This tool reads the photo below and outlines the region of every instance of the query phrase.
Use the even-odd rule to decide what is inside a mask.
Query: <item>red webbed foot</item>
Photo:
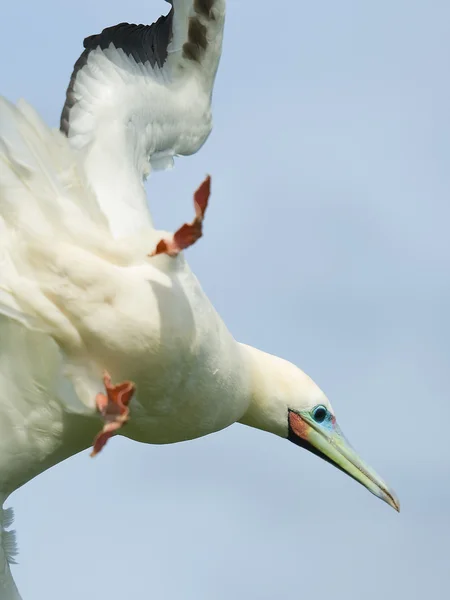
[[[162,239],[158,242],[156,248],[150,255],[151,257],[161,254],[166,254],[173,257],[177,256],[181,251],[193,245],[202,235],[202,226],[211,190],[211,179],[208,175],[194,194],[195,219],[190,224],[185,224],[174,233],[172,238]]]
[[[116,385],[112,385],[110,376],[106,371],[103,378],[106,394],[101,393],[97,394],[96,399],[97,409],[101,415],[105,423],[103,430],[95,437],[91,458],[100,452],[107,442],[123,424],[127,422],[129,418],[129,403],[135,391],[135,386],[132,382],[126,381]]]

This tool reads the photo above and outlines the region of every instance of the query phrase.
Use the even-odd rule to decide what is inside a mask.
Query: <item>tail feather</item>
[[[6,509],[3,509],[3,530],[5,530],[9,529],[12,525],[14,521],[14,513],[13,509],[10,507]]]
[[[14,515],[12,508],[3,509],[0,505],[0,597],[4,600],[21,600],[18,591],[11,574],[10,565],[17,564],[17,558],[18,551],[15,532],[9,528],[13,525]]]
[[[4,554],[6,560],[9,565],[18,563],[16,558],[18,554],[18,549],[15,530],[5,530],[5,528],[2,532],[2,546]]]

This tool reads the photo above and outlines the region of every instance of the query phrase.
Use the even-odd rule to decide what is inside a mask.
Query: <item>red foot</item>
[[[174,233],[172,239],[163,239],[158,242],[156,248],[150,256],[155,256],[161,254],[167,254],[170,256],[175,257],[183,250],[194,244],[202,235],[202,225],[210,194],[211,184],[211,179],[208,175],[194,194],[195,219],[189,224],[185,224]]]
[[[111,385],[111,377],[106,371],[103,378],[106,391],[106,395],[102,393],[97,394],[96,399],[97,408],[104,420],[105,424],[102,430],[96,437],[94,441],[91,457],[95,456],[100,452],[107,442],[114,434],[129,418],[129,409],[128,405],[135,391],[135,385],[131,382],[127,381],[116,385]]]

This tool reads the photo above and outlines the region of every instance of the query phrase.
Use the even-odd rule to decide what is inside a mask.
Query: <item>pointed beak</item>
[[[309,412],[301,413],[289,411],[289,440],[310,451],[338,468],[360,483],[372,493],[400,512],[400,504],[394,492],[387,485],[376,472],[363,462],[348,442],[342,433],[334,418],[324,423],[316,423]]]

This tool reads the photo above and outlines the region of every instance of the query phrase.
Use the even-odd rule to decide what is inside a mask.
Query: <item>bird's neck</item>
[[[240,423],[284,437],[287,435],[287,414],[285,422],[282,417],[284,409],[283,405],[287,388],[291,384],[293,365],[282,359],[259,350],[253,347],[241,344],[245,358],[251,374],[252,386],[247,410],[240,420]]]

